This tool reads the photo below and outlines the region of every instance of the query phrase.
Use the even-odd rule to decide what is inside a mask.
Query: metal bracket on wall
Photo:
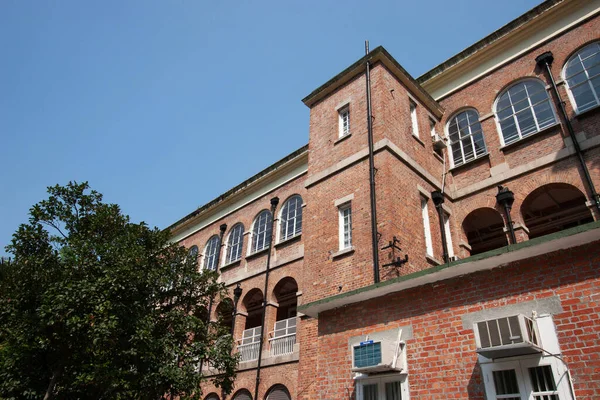
[[[389,249],[393,250],[392,251],[391,257],[393,261],[389,263],[382,265],[382,267],[386,267],[390,266],[399,267],[406,263],[408,260],[408,255],[405,253],[404,258],[399,257],[395,257],[395,252],[397,251],[401,252],[403,250],[396,245],[401,242],[394,236],[392,241],[389,241],[387,246],[382,247],[381,250]]]

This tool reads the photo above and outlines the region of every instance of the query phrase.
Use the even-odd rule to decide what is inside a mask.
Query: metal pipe
[[[270,267],[271,254],[273,239],[273,231],[275,219],[275,214],[276,208],[279,202],[279,197],[273,197],[270,202],[271,206],[272,221],[271,222],[271,236],[269,242],[269,249],[267,255],[267,260],[265,276],[265,283],[263,295],[262,316],[260,339],[259,351],[258,355],[257,368],[254,399],[258,400],[258,395],[260,379],[261,364],[264,334],[265,328],[265,319],[267,302],[268,282]]]
[[[367,58],[366,65],[366,89],[367,111],[368,146],[369,152],[370,195],[371,219],[372,241],[374,283],[380,282],[379,269],[378,244],[377,219],[376,202],[375,179],[374,152],[372,121],[371,92],[370,71],[370,62]],[[365,40],[365,52],[367,56],[369,53],[369,42]]]
[[[432,192],[432,199],[435,205],[435,207],[438,213],[438,216],[442,241],[443,255],[443,259],[444,263],[449,263],[449,255],[448,251],[446,234],[445,229],[445,219],[442,206],[444,202],[444,196],[441,191],[435,190],[437,191]]]
[[[511,216],[511,212],[512,206],[514,202],[514,193],[507,188],[508,187],[498,186],[498,192],[496,196],[497,202],[504,208],[509,234],[512,244],[516,244],[517,242],[514,230],[513,222]]]
[[[551,51],[542,54],[536,58],[536,62],[539,67],[545,69],[551,82],[554,93],[558,102],[559,108],[567,127],[567,129],[572,140],[575,151],[581,165],[584,175],[585,180],[591,192],[594,203],[600,216],[600,198],[596,190],[583,156],[583,154],[577,139],[572,125],[565,108],[564,102],[561,97],[551,71],[550,66],[554,59]]]

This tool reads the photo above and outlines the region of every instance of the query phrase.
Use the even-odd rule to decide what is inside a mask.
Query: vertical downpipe
[[[366,89],[367,111],[368,144],[369,152],[370,193],[371,220],[372,238],[373,265],[374,283],[380,282],[379,269],[378,246],[377,218],[375,182],[374,151],[373,139],[372,120],[371,95],[370,68],[370,62],[367,58],[366,63]],[[365,40],[365,52],[367,56],[369,53],[369,42]]]
[[[268,284],[269,273],[270,269],[271,253],[274,234],[275,211],[279,201],[279,197],[274,197],[270,200],[272,217],[271,226],[271,237],[269,241],[269,249],[267,255],[267,259],[265,277],[265,282],[263,295],[262,316],[259,352],[258,356],[254,399],[257,400],[258,396],[260,379],[261,365],[262,354],[265,326],[265,318],[267,302]]]

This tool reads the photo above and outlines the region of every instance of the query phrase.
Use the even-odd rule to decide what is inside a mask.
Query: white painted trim
[[[228,207],[224,207],[220,210],[196,223],[191,227],[180,233],[173,236],[171,240],[174,242],[178,242],[196,233],[219,220],[239,210],[253,202],[280,188],[307,173],[308,167],[308,163],[303,163],[282,176],[278,179],[255,190],[243,196]]]
[[[484,76],[498,69],[574,27],[600,12],[600,1],[594,0],[567,15],[554,17],[555,21],[540,29],[535,22],[531,22],[508,34],[509,38],[492,43],[485,49],[481,50],[436,76],[421,84],[437,102],[444,98],[465,87]],[[461,67],[466,68],[475,56],[484,57],[486,53],[496,52],[496,57],[487,55],[488,61],[472,67],[462,73],[455,73],[454,70]],[[445,84],[438,85],[436,89],[429,89],[427,83],[442,79],[444,75],[452,76],[458,74],[458,76]],[[524,35],[521,31],[528,28],[533,31],[524,38],[518,37]],[[509,48],[502,50],[501,46]]]

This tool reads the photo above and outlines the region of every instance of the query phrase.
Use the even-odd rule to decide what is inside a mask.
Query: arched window
[[[563,76],[568,88],[571,100],[577,113],[583,112],[600,104],[600,42],[596,42],[588,45],[579,50],[569,59],[564,68]]]
[[[547,92],[543,83],[538,80],[529,79],[517,83],[511,86],[500,95],[495,105],[495,112],[502,139],[504,145],[510,144],[556,123],[556,118]]]
[[[448,135],[450,139],[454,166],[458,166],[483,155],[487,152],[478,113],[476,110],[471,109],[462,112],[451,118],[448,124]]]
[[[252,397],[249,391],[245,389],[242,389],[234,395],[233,400],[252,400]]]
[[[302,233],[302,198],[298,195],[294,195],[286,201],[281,210],[280,223],[280,233],[279,240],[282,241],[287,240]]]
[[[231,229],[228,237],[225,261],[225,264],[229,264],[236,261],[241,260],[243,241],[244,227],[240,222]]]
[[[254,253],[264,249],[268,247],[270,243],[271,239],[272,221],[272,217],[271,212],[267,210],[264,210],[258,214],[254,221],[252,231],[252,241],[251,252]]]
[[[196,263],[197,263],[197,260],[199,251],[197,246],[195,245],[191,247],[190,248],[188,252],[188,257]]]
[[[220,245],[220,240],[218,236],[214,234],[208,241],[205,248],[204,253],[204,269],[207,269],[215,271],[217,268],[217,257]]]
[[[219,398],[217,394],[213,393],[209,394],[205,399],[206,400],[219,400]]]
[[[277,384],[269,390],[267,397],[267,400],[290,400],[291,398],[289,392],[285,386],[280,384]]]

